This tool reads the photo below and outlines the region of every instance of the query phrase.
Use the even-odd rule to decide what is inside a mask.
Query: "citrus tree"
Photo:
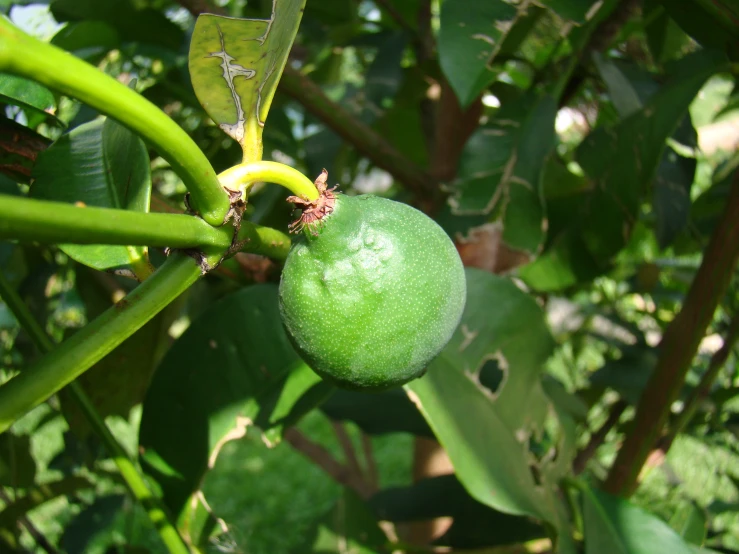
[[[451,551],[669,554],[739,551],[739,455],[734,348],[739,328],[735,265],[739,254],[738,99],[739,7],[731,0],[361,0],[164,1],[160,0],[1,2],[6,14],[0,21],[0,369],[0,552],[416,552]]]

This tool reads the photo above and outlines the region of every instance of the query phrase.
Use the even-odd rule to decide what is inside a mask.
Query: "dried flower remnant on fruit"
[[[333,192],[339,187],[337,186],[328,189],[327,184],[328,174],[325,168],[314,182],[320,196],[315,200],[311,201],[297,196],[288,196],[287,201],[292,203],[298,208],[302,210],[300,217],[289,226],[289,232],[295,234],[300,232],[307,226],[313,235],[317,234],[315,226],[322,224],[322,219],[333,212],[336,201],[336,194]]]

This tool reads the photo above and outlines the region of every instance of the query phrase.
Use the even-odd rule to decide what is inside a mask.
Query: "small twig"
[[[337,438],[346,458],[349,470],[359,476],[364,480],[364,475],[351,440],[345,428],[343,423],[336,421],[332,421],[331,423]]]
[[[59,552],[35,526],[27,515],[18,517],[18,523],[24,527],[39,547],[41,548],[49,554],[59,554]],[[5,492],[0,487],[0,499],[7,504],[11,504],[11,500]]]
[[[378,492],[379,488],[379,473],[373,451],[372,443],[368,434],[361,432],[361,441],[363,453],[366,464],[366,470],[367,478],[373,490]]]
[[[606,420],[597,431],[594,432],[586,446],[578,452],[573,462],[573,473],[577,475],[584,471],[588,461],[593,457],[597,450],[605,441],[607,435],[613,427],[615,427],[628,404],[625,400],[619,400],[611,406],[609,414]]]
[[[290,428],[284,434],[284,439],[294,448],[315,464],[336,481],[340,484],[352,489],[364,499],[369,498],[372,494],[370,488],[363,478],[350,470],[350,468],[341,464],[335,460],[330,451],[323,446],[312,441],[295,428]]]

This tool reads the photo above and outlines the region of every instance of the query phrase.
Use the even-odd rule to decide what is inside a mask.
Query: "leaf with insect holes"
[[[305,0],[274,0],[270,19],[238,19],[207,14],[200,15],[195,26],[189,52],[189,69],[196,96],[209,115],[228,135],[241,144],[245,160],[261,159],[261,144],[262,130],[280,77],[287,60],[287,56],[301,20]]]
[[[430,365],[426,376],[404,385],[408,395],[415,403],[449,456],[458,479],[476,501],[508,514],[532,516],[561,530],[559,552],[572,552],[572,546],[564,529],[563,505],[554,492],[554,484],[567,474],[574,454],[575,428],[564,409],[549,399],[542,385],[542,371],[554,345],[542,311],[533,298],[518,288],[512,281],[480,270],[467,269],[467,303],[460,325],[446,348]],[[547,456],[537,461],[532,455],[537,439],[535,430],[545,428],[552,441],[544,450],[556,451],[556,457]],[[505,373],[493,396],[486,384],[493,381],[483,374],[488,361],[497,361]],[[476,421],[475,425],[460,426],[459,421]],[[497,306],[493,313],[485,307]]]

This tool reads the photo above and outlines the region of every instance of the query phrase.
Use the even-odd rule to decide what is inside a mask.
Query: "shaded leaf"
[[[585,554],[601,554],[605,552],[612,554],[690,554],[692,550],[673,529],[660,519],[625,500],[582,484],[580,485],[583,495]]]
[[[309,553],[324,554],[344,552],[350,552],[354,554],[374,554],[392,551],[386,547],[388,541],[369,507],[351,490],[345,489],[334,508],[323,518],[314,531],[309,544],[305,545],[294,551],[297,554]]]
[[[641,394],[650,378],[658,357],[656,349],[640,350],[631,355],[625,355],[620,359],[610,361],[590,375],[590,383],[595,386],[612,388],[625,400],[634,405],[638,404]]]
[[[360,427],[364,432],[372,435],[399,432],[406,432],[421,436],[432,437],[433,433],[426,422],[401,389],[392,389],[388,391],[377,393],[366,393],[337,389],[321,406],[321,410],[332,419],[343,421],[351,421]]]
[[[532,287],[542,290],[553,290],[590,278],[607,269],[613,257],[626,245],[636,220],[644,193],[653,179],[663,155],[666,139],[674,133],[688,106],[707,78],[724,67],[726,62],[724,56],[708,51],[699,51],[684,58],[674,65],[672,75],[666,84],[645,103],[643,108],[622,120],[611,129],[599,127],[586,138],[577,150],[577,158],[590,182],[590,191],[582,196],[571,217],[571,224],[554,237],[547,251],[534,262],[521,269],[521,275]]]
[[[70,476],[57,481],[31,488],[22,496],[17,497],[13,502],[5,506],[0,513],[0,529],[13,527],[19,518],[39,506],[60,496],[73,495],[83,490],[95,488],[95,484],[85,477],[77,476]]]
[[[661,249],[667,247],[687,225],[691,202],[690,193],[696,169],[696,160],[679,154],[669,145],[664,151],[654,179],[652,201],[655,218],[655,233]],[[619,63],[597,54],[594,57],[597,67],[608,87],[612,101],[623,119],[642,109],[651,96],[659,90],[659,86],[652,76],[630,65]],[[680,122],[673,136],[675,140],[688,147],[697,148],[697,135],[688,114]]]
[[[131,0],[53,0],[50,5],[52,15],[59,22],[80,22],[84,21],[103,22],[116,29],[122,41],[156,45],[171,50],[178,50],[181,46],[185,35],[180,28],[166,17],[162,11],[152,8],[137,9]]]
[[[660,248],[667,248],[687,226],[690,218],[691,196],[691,191],[697,165],[697,159],[681,156],[669,146],[665,151],[659,166],[654,183],[652,203],[655,217],[655,231]]]
[[[686,46],[690,43],[690,39],[660,3],[660,0],[646,0],[644,5],[643,18],[648,22],[645,27],[647,42],[652,56],[657,63],[662,64],[680,56]]]
[[[119,47],[120,41],[117,30],[103,21],[86,21],[72,22],[67,24],[51,39],[51,43],[90,63],[95,64],[102,60],[107,55],[109,51]]]
[[[593,0],[543,0],[542,4],[563,18],[568,19],[577,23],[583,23],[594,15],[594,5],[597,10],[598,1]]]
[[[451,527],[442,536],[435,540],[433,544],[455,548],[477,548],[526,542],[546,535],[543,527],[526,518],[508,515],[492,509],[478,502],[471,497],[454,475],[444,475],[436,477],[424,479],[406,487],[396,487],[383,490],[372,497],[369,504],[375,511],[380,520],[398,522],[423,521],[441,517],[452,517],[454,521]]]
[[[524,96],[514,103],[504,106],[492,121],[475,132],[466,145],[461,156],[458,177],[453,186],[453,195],[450,200],[454,214],[489,214],[491,218],[501,222],[503,230],[503,240],[509,247],[534,254],[543,242],[545,234],[544,211],[541,196],[541,177],[546,159],[554,144],[554,123],[557,109],[555,101],[550,97],[535,98]]]
[[[45,151],[39,155],[33,171],[34,182],[30,192],[30,197],[94,206],[148,212],[151,189],[150,167],[148,153],[141,139],[124,127],[107,118],[99,118],[76,128],[64,135]],[[72,258],[84,264],[99,270],[124,267],[146,260],[146,248],[104,245],[62,245],[62,249]]]
[[[673,514],[668,523],[686,542],[699,546],[703,544],[706,538],[707,528],[706,514],[702,509],[693,502],[685,501],[679,505]]]
[[[17,435],[10,432],[0,433],[0,485],[15,488],[23,488],[33,486],[36,474],[36,464],[30,449],[30,437],[26,435]]]
[[[274,3],[270,20],[236,19],[207,14],[199,15],[192,37],[189,55],[189,68],[194,89],[199,101],[213,120],[230,136],[242,145],[245,157],[261,159],[261,152],[250,152],[261,140],[262,130],[280,77],[300,21],[305,0],[286,0]]]
[[[482,2],[475,0],[457,0],[444,2],[441,7],[440,26],[438,37],[439,63],[463,107],[468,106],[495,77],[491,64],[507,33],[521,14],[513,4],[502,0],[489,0]]]
[[[106,532],[110,533],[110,528],[114,521],[116,516],[122,508],[126,497],[122,495],[111,495],[96,498],[94,502],[79,512],[66,526],[60,542],[63,549],[69,554],[83,554],[88,551],[89,544],[99,535]],[[112,541],[112,535],[109,540]]]
[[[677,3],[670,0],[659,0],[666,11],[684,31],[702,45],[708,48],[716,48],[727,52],[734,60],[739,54],[739,24],[739,7],[731,0],[687,0]]]
[[[161,311],[140,329],[79,377],[77,381],[87,394],[89,399],[100,415],[104,418],[110,415],[118,415],[127,420],[132,407],[142,402],[155,370],[171,341],[168,332],[171,325],[179,315],[184,298],[180,297]],[[114,303],[111,294],[91,272],[81,269],[76,272],[76,286],[85,305],[88,322],[102,313]],[[59,394],[61,408],[71,430],[81,439],[87,438],[92,429],[77,401],[67,389],[63,389]]]
[[[258,424],[272,445],[280,440],[281,430],[295,423],[303,414],[312,409],[330,393],[332,387],[322,381],[298,358],[285,334],[279,316],[276,286],[260,285],[246,288],[224,298],[204,312],[173,345],[158,368],[145,399],[139,437],[141,457],[146,472],[156,479],[162,490],[165,503],[179,518],[181,527],[196,545],[207,538],[209,516],[201,502],[187,500],[198,488],[203,476],[214,463],[221,448],[227,441],[239,438]]]

